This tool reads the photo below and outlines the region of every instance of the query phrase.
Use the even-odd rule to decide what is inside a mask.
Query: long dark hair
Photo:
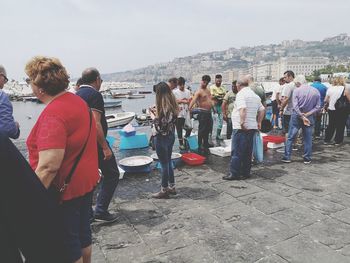
[[[169,117],[171,115],[175,118],[177,117],[178,113],[178,105],[176,101],[176,99],[169,86],[164,82],[160,82],[155,86],[156,96],[156,104],[157,114],[159,118],[165,117]]]

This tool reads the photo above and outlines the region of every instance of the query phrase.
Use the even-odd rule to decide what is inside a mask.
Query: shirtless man
[[[208,140],[212,125],[213,121],[212,119],[211,110],[213,106],[213,102],[211,96],[211,92],[207,87],[211,79],[209,75],[203,75],[200,88],[197,90],[189,106],[191,110],[196,103],[198,104],[198,119],[199,123],[198,132],[198,139],[199,151],[205,154],[209,154],[209,145]]]

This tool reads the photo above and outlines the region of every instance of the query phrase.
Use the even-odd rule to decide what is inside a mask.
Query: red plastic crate
[[[186,153],[182,154],[182,159],[186,164],[194,166],[196,165],[200,165],[204,163],[206,159],[206,158],[202,156],[195,153]]]
[[[277,144],[284,143],[285,141],[285,137],[283,136],[279,136],[270,135],[262,137],[263,139],[263,143],[264,151],[267,151],[268,148],[267,147],[268,142],[272,142]]]

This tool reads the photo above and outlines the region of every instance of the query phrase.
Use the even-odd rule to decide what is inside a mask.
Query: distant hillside
[[[200,53],[192,56],[177,58],[170,62],[157,64],[134,70],[103,75],[104,80],[115,81],[148,82],[155,82],[168,79],[173,76],[182,76],[191,81],[193,77],[198,74],[222,72],[229,70],[234,70],[247,68],[252,65],[264,62],[276,61],[280,57],[296,56],[301,57],[328,57],[333,62],[350,62],[350,37],[346,34],[341,34],[334,37],[327,38],[321,41],[304,41],[300,40],[284,41],[280,44],[274,44],[251,47],[243,47],[239,49],[232,48],[222,51],[217,51],[205,53]]]

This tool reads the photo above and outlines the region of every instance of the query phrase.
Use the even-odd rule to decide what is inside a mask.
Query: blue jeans
[[[232,136],[232,154],[230,164],[230,172],[231,176],[235,177],[244,176],[249,176],[250,174],[252,157],[253,143],[253,138],[256,130],[250,130],[246,131],[240,130],[234,130]]]
[[[303,134],[304,146],[304,153],[303,157],[308,160],[311,160],[312,154],[312,135],[314,123],[314,116],[309,116],[308,118],[310,121],[311,125],[306,127],[303,123],[302,119],[297,115],[293,113],[291,116],[288,133],[288,137],[286,142],[285,151],[284,157],[288,159],[288,160],[291,158],[292,148],[293,143],[298,133],[299,129],[302,129]]]
[[[114,193],[119,181],[119,171],[114,154],[112,153],[112,157],[108,160],[104,160],[104,155],[101,147],[98,147],[98,153],[99,167],[101,170],[103,177],[99,187],[98,194],[95,211],[95,214],[102,215],[107,213],[110,202],[113,197]]]
[[[173,144],[174,146],[175,137],[174,133],[170,133],[169,135],[163,135],[159,134],[155,136],[154,140],[156,149],[156,152],[158,156],[161,167],[162,178],[161,181],[161,187],[166,188],[170,185],[172,188],[175,184],[174,173],[171,159]]]

